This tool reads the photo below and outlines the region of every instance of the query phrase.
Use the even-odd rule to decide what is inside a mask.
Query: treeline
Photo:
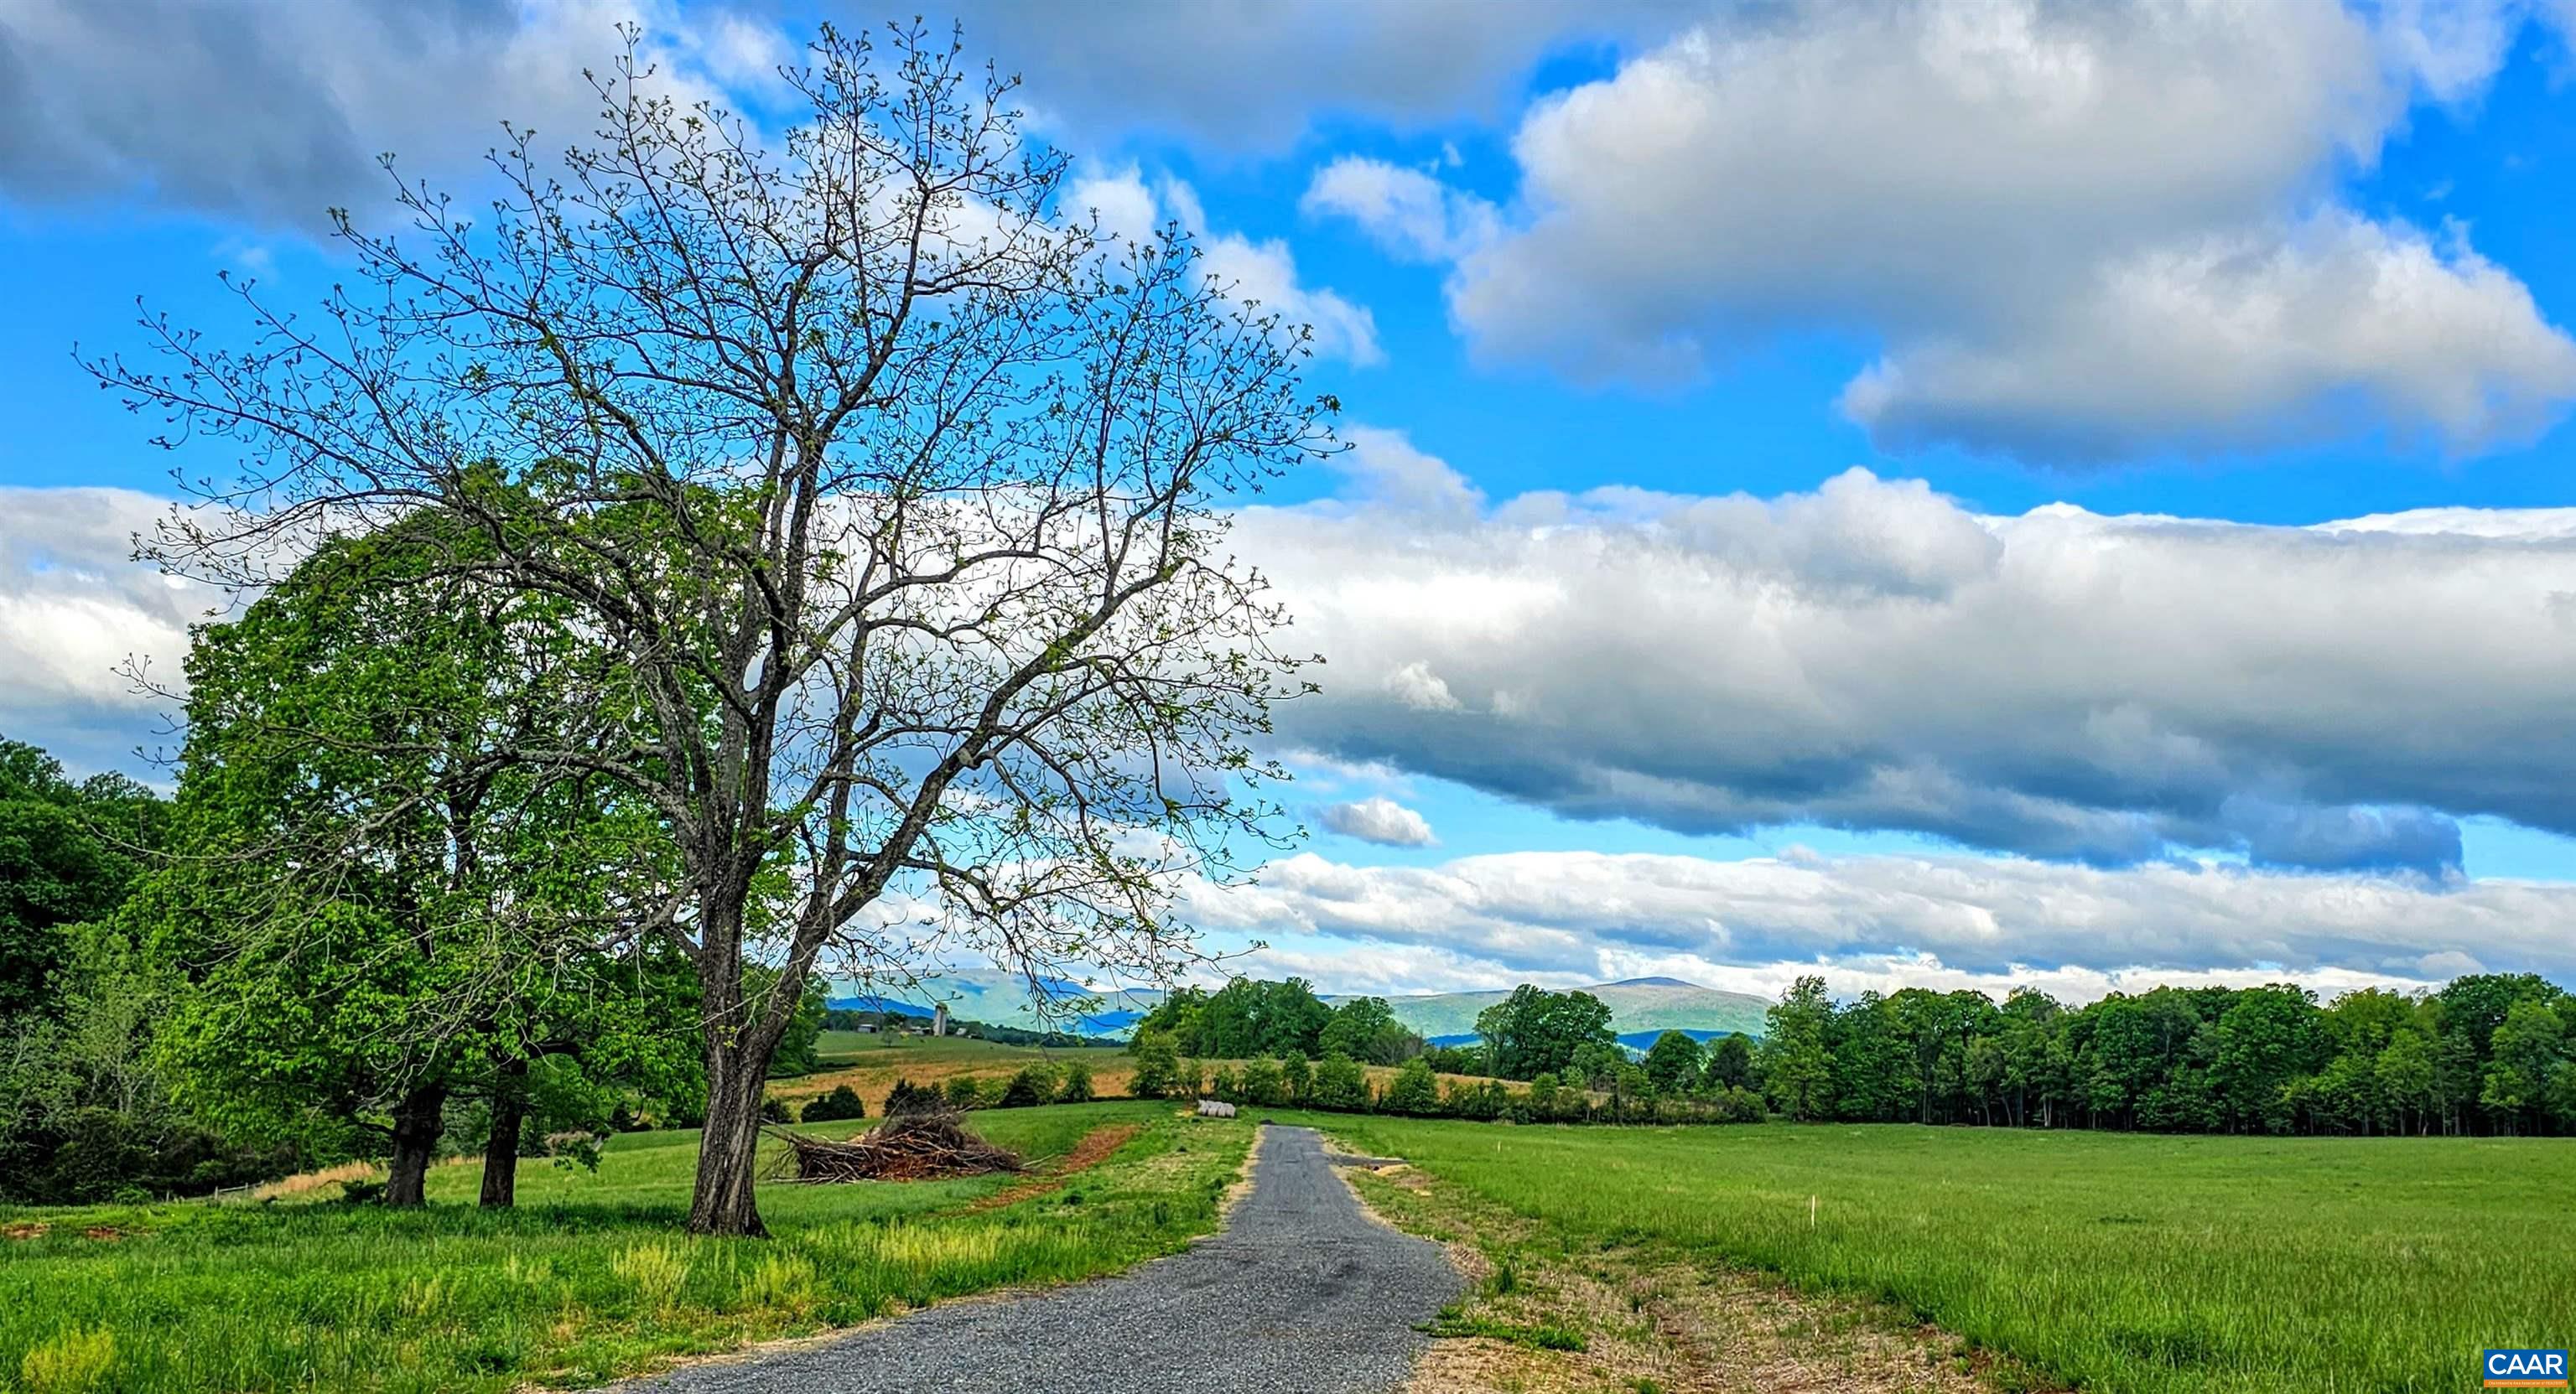
[[[1396,1075],[1374,1085],[1349,1051],[1279,1051],[1241,1065],[1204,1065],[1178,1048],[1211,1039],[1158,1030],[1138,1034],[1135,1094],[1151,1097],[1205,1094],[1238,1103],[1525,1121],[1628,1122],[1846,1121],[2265,1134],[2576,1134],[2576,999],[2538,975],[2479,974],[2426,993],[2357,989],[2325,1003],[2299,986],[2159,988],[2071,1007],[2036,989],[2018,989],[2000,1003],[1980,992],[1914,989],[1834,1001],[1821,977],[1800,978],[1768,1012],[1761,1040],[1730,1034],[1705,1044],[1668,1030],[1638,1059],[1615,1041],[1608,1007],[1588,994],[1522,987],[1478,1017],[1479,1044],[1410,1054]]]
[[[1283,1058],[1292,1056],[1312,1061],[1336,1053],[1366,1064],[1394,1065],[1426,1052],[1424,1039],[1400,1023],[1384,998],[1361,997],[1336,1008],[1322,1002],[1306,980],[1265,981],[1237,978],[1213,993],[1194,987],[1176,988],[1135,1024],[1131,1043],[1159,1037],[1179,1056],[1209,1059]]]
[[[1835,1003],[1821,978],[1801,978],[1770,1011],[1754,1065],[1771,1106],[1792,1118],[2241,1133],[2576,1133],[2576,1001],[2536,974],[2461,976],[2434,993],[2352,990],[2325,1004],[2299,986],[2160,988],[2070,1008],[2037,989],[2018,989],[2000,1004],[1980,992],[1908,989]]]

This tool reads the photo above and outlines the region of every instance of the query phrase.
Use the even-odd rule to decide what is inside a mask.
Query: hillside
[[[1650,1041],[1653,1035],[1672,1028],[1713,1035],[1736,1031],[1758,1036],[1769,1001],[1760,997],[1708,988],[1672,978],[1640,978],[1584,988],[1612,1009],[1613,1029],[1623,1037],[1642,1034]],[[1389,1003],[1404,1024],[1428,1038],[1472,1036],[1478,1012],[1509,997],[1509,990],[1389,997]]]
[[[1100,1009],[1069,1023],[1061,1006],[1045,1022],[1026,978],[988,970],[956,970],[909,992],[881,986],[870,992],[851,982],[835,981],[829,988],[833,1005],[929,1014],[931,1002],[946,999],[955,1018],[1037,1029],[1043,1026],[1119,1035],[1162,997],[1160,991],[1138,988],[1102,995]],[[1639,978],[1584,988],[1611,1008],[1614,1030],[1623,1037],[1642,1036],[1645,1043],[1662,1030],[1680,1029],[1703,1037],[1734,1032],[1759,1035],[1768,999],[1710,988],[1671,978]],[[1406,1026],[1433,1040],[1471,1036],[1477,1013],[1509,996],[1509,988],[1484,991],[1388,997],[1395,1014]],[[1080,1000],[1083,989],[1069,982],[1049,980],[1041,988],[1055,1003]],[[1327,994],[1322,1000],[1337,1006],[1353,997]]]

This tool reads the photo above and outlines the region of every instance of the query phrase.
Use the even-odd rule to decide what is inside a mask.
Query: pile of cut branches
[[[1027,1169],[1019,1155],[969,1133],[957,1111],[897,1113],[866,1134],[844,1141],[830,1141],[776,1128],[766,1129],[788,1146],[774,1172],[780,1178],[809,1183],[832,1183],[865,1180],[909,1180],[1019,1172]]]

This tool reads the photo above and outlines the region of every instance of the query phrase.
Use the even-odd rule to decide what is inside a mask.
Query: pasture
[[[2564,1258],[2576,1245],[2576,1143],[2561,1139],[2292,1139],[1790,1124],[1686,1129],[1511,1127],[1324,1114],[1307,1119],[1365,1152],[1402,1156],[1430,1175],[1529,1218],[1570,1244],[1675,1252],[1697,1263],[1768,1269],[1801,1290],[1871,1298],[2085,1389],[2150,1394],[2213,1390],[2453,1390],[2472,1386],[2482,1346],[2563,1346],[2576,1337],[2576,1285]]]
[[[328,1201],[0,1210],[0,1385],[37,1391],[484,1390],[591,1384],[680,1357],[811,1332],[994,1287],[1085,1279],[1174,1249],[1215,1226],[1220,1198],[1239,1173],[1250,1126],[1182,1120],[1172,1105],[1129,1102],[976,1113],[970,1125],[1036,1161],[1063,1155],[1092,1130],[1126,1123],[1142,1130],[1105,1161],[1042,1193],[976,1208],[1022,1179],[1005,1177],[818,1187],[764,1185],[760,1199],[773,1241],[691,1239],[682,1234],[697,1134],[677,1130],[615,1137],[596,1173],[523,1160],[517,1210],[476,1210],[480,1162],[453,1162],[432,1172],[430,1207],[412,1213]],[[837,1137],[869,1125],[842,1122],[810,1129]]]

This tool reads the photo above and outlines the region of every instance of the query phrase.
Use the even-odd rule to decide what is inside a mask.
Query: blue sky
[[[2035,981],[2077,997],[2149,980],[2425,983],[2472,967],[2576,974],[2575,742],[2559,730],[2576,666],[2574,432],[2576,110],[2565,8],[2536,3],[1780,3],[1062,7],[959,0],[968,45],[1023,73],[1030,126],[1077,160],[1074,198],[1116,217],[1181,218],[1245,288],[1318,325],[1317,381],[1342,399],[1352,454],[1245,506],[1241,531],[1329,659],[1326,694],[1282,721],[1294,805],[1317,835],[1249,891],[1196,893],[1209,934],[1340,991],[1581,982],[1657,971],[1762,992],[1819,969],[1839,987]],[[223,323],[227,269],[290,301],[331,284],[321,206],[381,210],[368,153],[466,190],[501,117],[570,129],[576,70],[636,21],[672,84],[777,125],[794,113],[769,71],[827,9],[626,0],[459,0],[427,5],[30,1],[0,13],[0,414],[0,731],[53,746],[76,768],[131,767],[166,715],[109,672],[130,654],[171,666],[205,600],[124,562],[121,540],[172,493],[164,457],[71,356],[139,347],[134,297],[187,323]],[[191,37],[138,54],[140,31]]]

